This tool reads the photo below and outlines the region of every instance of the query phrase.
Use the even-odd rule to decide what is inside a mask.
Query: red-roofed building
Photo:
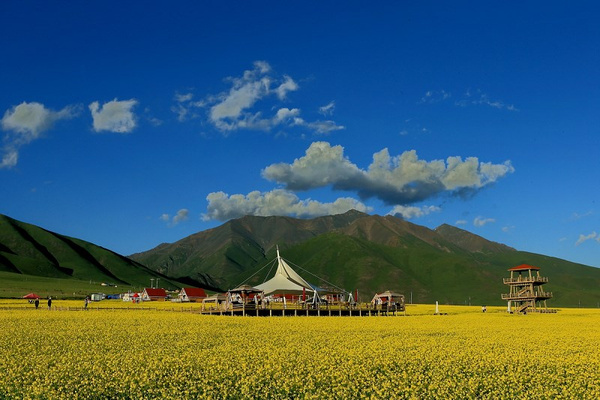
[[[178,296],[182,302],[201,302],[207,295],[204,290],[205,289],[199,288],[182,288]]]
[[[167,297],[167,293],[166,293],[165,289],[159,288],[145,288],[143,292],[142,293],[142,300],[147,301],[165,301]]]

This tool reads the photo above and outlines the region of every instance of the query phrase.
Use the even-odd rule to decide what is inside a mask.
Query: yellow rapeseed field
[[[112,309],[77,311],[49,311],[45,308],[2,309],[0,304],[0,398],[47,399],[87,399],[288,398],[326,399],[330,398],[413,399],[447,398],[508,399],[600,398],[600,310],[563,309],[557,314],[520,316],[507,314],[500,308],[491,308],[484,314],[476,307],[440,307],[449,315],[433,316],[433,306],[407,306],[407,316],[385,317],[247,317],[201,316],[196,313],[168,311],[167,303],[153,310],[122,309],[122,303]],[[66,307],[68,302],[56,301],[56,307]]]

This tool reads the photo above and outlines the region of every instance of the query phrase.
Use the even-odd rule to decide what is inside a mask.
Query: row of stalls
[[[163,288],[146,288],[141,292],[135,292],[137,293],[130,292],[123,294],[121,298],[124,301],[138,302],[143,301],[166,301],[168,300],[180,302],[200,302],[207,297],[207,295],[203,288],[195,288],[187,287],[180,290],[175,297],[170,294]]]

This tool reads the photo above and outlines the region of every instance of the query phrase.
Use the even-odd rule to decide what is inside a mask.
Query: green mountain
[[[500,294],[509,291],[502,283],[502,277],[508,277],[507,269],[525,263],[539,266],[543,275],[550,278],[546,290],[555,293],[550,303],[554,306],[579,306],[596,307],[600,300],[600,269],[545,256],[516,250],[505,245],[489,241],[470,232],[447,225],[443,225],[434,230],[391,216],[373,216],[354,211],[343,214],[306,220],[286,217],[259,217],[249,216],[229,221],[216,228],[197,233],[171,244],[164,244],[146,252],[135,254],[129,257],[169,277],[190,277],[206,285],[230,288],[242,283],[257,284],[265,280],[269,268],[264,268],[275,256],[275,245],[279,246],[282,255],[308,280],[321,285],[334,285],[350,291],[358,290],[362,300],[370,299],[374,293],[389,289],[404,292],[409,302],[435,302],[458,304],[504,304],[500,299]]]
[[[165,276],[131,259],[85,241],[54,233],[36,226],[15,220],[0,214],[0,271],[4,284],[1,295],[18,295],[19,291],[12,292],[6,286],[9,281],[13,287],[18,282],[26,281],[37,282],[35,287],[47,293],[53,293],[61,286],[66,286],[74,290],[63,290],[64,295],[77,296],[88,294],[92,290],[101,291],[100,283],[119,285],[119,291],[127,290],[122,286],[138,289],[149,286],[152,279],[160,279],[161,286],[174,289],[182,287],[183,283]],[[46,288],[40,280],[32,277],[46,278]],[[20,285],[19,290],[26,290],[28,285]]]
[[[538,266],[549,281],[545,288],[555,295],[550,301],[551,306],[575,306],[596,307],[600,302],[600,269],[537,254],[520,251],[448,225],[443,225],[433,230],[390,216],[366,215],[355,210],[344,214],[305,220],[286,217],[245,217],[229,221],[216,228],[197,233],[171,244],[163,244],[149,251],[126,257],[84,241],[62,235],[0,215],[0,297],[18,296],[29,290],[68,297],[85,295],[93,291],[102,291],[98,284],[105,282],[118,285],[120,291],[148,286],[151,279],[160,279],[162,286],[173,289],[186,285],[228,289],[241,283],[258,284],[266,279],[278,244],[282,255],[306,279],[321,286],[332,285],[351,291],[358,290],[361,300],[369,300],[374,293],[389,289],[403,292],[412,302],[501,305],[500,294],[508,291],[501,280],[508,275],[507,268],[525,263]]]

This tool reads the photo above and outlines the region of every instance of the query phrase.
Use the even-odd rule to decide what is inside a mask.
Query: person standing
[[[39,304],[39,298],[36,298],[34,302],[36,310],[37,308],[38,310]]]
[[[86,296],[84,303],[84,307],[86,311],[87,310],[89,302],[89,297]]]
[[[48,298],[48,303],[47,301],[48,306],[48,310],[51,310],[52,303],[52,299],[50,295]]]

